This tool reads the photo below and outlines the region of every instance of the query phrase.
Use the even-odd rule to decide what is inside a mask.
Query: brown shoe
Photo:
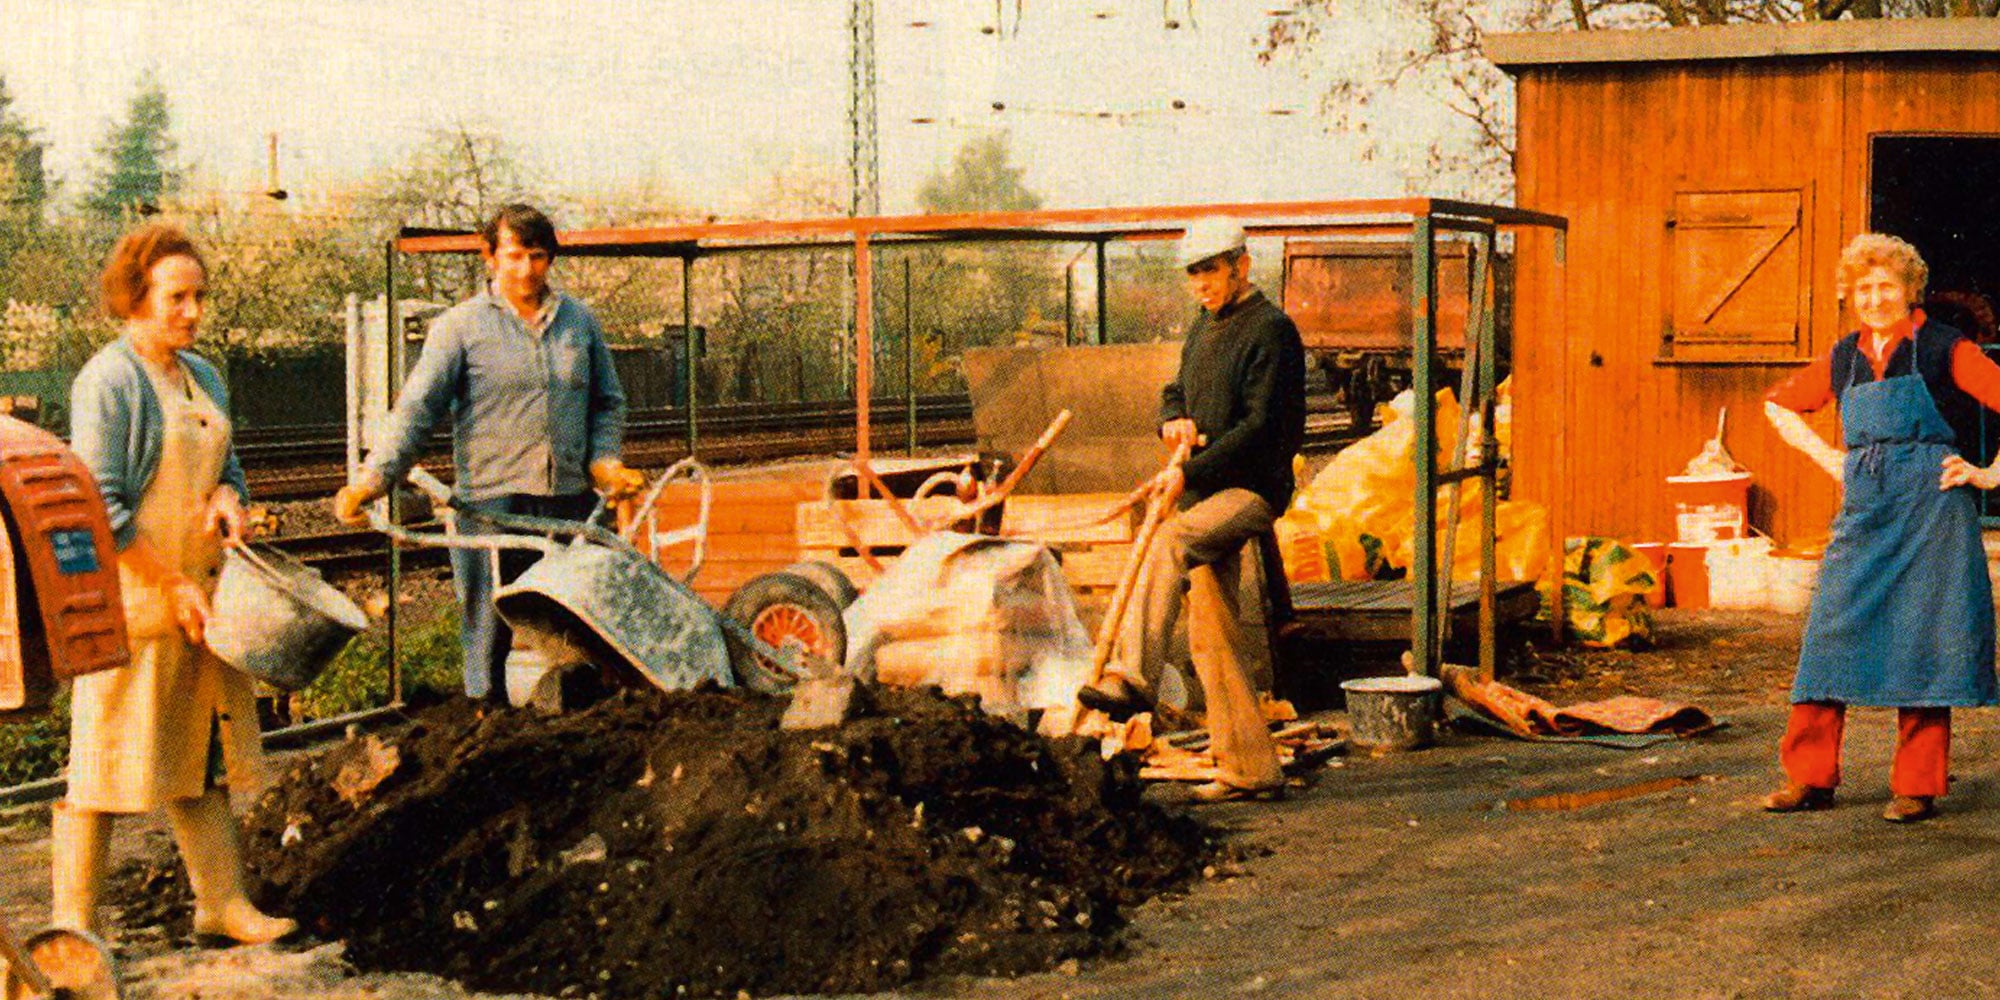
[[[1886,821],[1897,823],[1915,823],[1937,816],[1938,810],[1932,797],[1914,797],[1897,795],[1892,798],[1883,811],[1882,818]]]
[[[1764,809],[1772,812],[1783,813],[1826,810],[1834,805],[1834,789],[1787,782],[1783,787],[1766,796],[1762,803]]]
[[[1190,792],[1195,802],[1207,804],[1246,800],[1277,801],[1284,797],[1285,786],[1281,784],[1267,787],[1247,787],[1231,785],[1220,781],[1211,781],[1193,787]]]

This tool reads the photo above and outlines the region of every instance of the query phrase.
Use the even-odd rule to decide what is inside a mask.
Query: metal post
[[[1494,548],[1497,535],[1497,489],[1500,458],[1494,422],[1496,416],[1497,336],[1497,278],[1496,237],[1489,230],[1475,242],[1470,295],[1478,296],[1480,323],[1476,332],[1478,352],[1475,394],[1479,404],[1479,447],[1482,489],[1478,655],[1478,667],[1481,680],[1492,681],[1497,667],[1497,563]]]
[[[905,321],[903,343],[904,352],[907,448],[908,454],[915,455],[918,449],[917,428],[917,390],[914,378],[914,358],[912,302],[912,262],[906,250],[903,255],[904,288],[903,316]]]
[[[856,232],[854,246],[855,318],[855,396],[857,432],[857,459],[864,464],[869,460],[871,452],[872,337],[873,299],[872,276],[872,256],[867,232]],[[870,495],[866,477],[862,477],[861,496],[865,499]]]
[[[1063,346],[1068,347],[1073,344],[1074,282],[1074,271],[1075,259],[1073,258],[1065,269],[1064,275],[1065,291],[1063,307],[1064,321],[1064,331]]]
[[[1555,473],[1548,496],[1549,508],[1551,564],[1546,573],[1552,584],[1551,639],[1559,644],[1564,640],[1567,626],[1564,590],[1566,571],[1566,540],[1565,492],[1569,479],[1567,429],[1570,416],[1571,348],[1567,317],[1568,288],[1567,277],[1566,228],[1554,231],[1552,253],[1555,270],[1554,295],[1556,304],[1554,312],[1559,348],[1553,370],[1558,380],[1557,416],[1554,429]]]
[[[1411,638],[1414,667],[1425,675],[1436,676],[1440,653],[1436,626],[1438,585],[1436,558],[1436,493],[1434,295],[1435,278],[1434,223],[1428,212],[1413,219],[1411,300],[1414,439],[1411,455],[1415,473],[1413,513],[1413,559],[1409,574],[1412,602]],[[1448,600],[1443,613],[1449,614]]]
[[[1094,344],[1101,346],[1107,343],[1108,318],[1107,313],[1106,277],[1107,241],[1100,237],[1096,242],[1095,264],[1096,308],[1096,326]]]
[[[399,261],[396,239],[392,237],[385,246],[385,266],[384,333],[387,340],[385,352],[388,370],[385,374],[385,398],[392,407],[403,384],[403,338],[398,312],[396,272]],[[403,701],[398,608],[402,570],[401,550],[391,543],[388,548],[387,604],[385,611],[389,704],[399,704]],[[388,520],[392,524],[399,523],[398,484],[390,483],[385,501]]]
[[[683,366],[687,450],[690,457],[698,455],[698,419],[699,397],[697,385],[698,365],[698,345],[692,311],[691,273],[695,257],[692,253],[682,256],[681,284],[684,351]]]

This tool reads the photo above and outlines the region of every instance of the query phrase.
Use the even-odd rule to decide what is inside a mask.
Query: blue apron
[[[1941,415],[1921,375],[1912,374],[1849,386],[1839,397],[1845,446],[1844,496],[1823,561],[1802,644],[1799,666],[1790,696],[1793,703],[1827,701],[1882,707],[1980,706],[1996,704],[1995,624],[1974,488],[1938,489],[1942,459],[1955,451],[1953,430]]]

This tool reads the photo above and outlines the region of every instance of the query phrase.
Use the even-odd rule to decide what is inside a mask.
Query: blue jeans
[[[461,642],[464,656],[463,671],[465,693],[474,699],[504,697],[504,667],[512,641],[512,632],[494,607],[493,552],[452,549],[450,554],[455,592],[461,604]],[[483,513],[513,514],[576,521],[586,518],[595,506],[596,495],[589,492],[555,497],[546,497],[514,494],[485,501],[461,504],[458,522],[460,532],[467,535],[504,533],[479,517]],[[500,584],[511,582],[541,557],[533,551],[506,550],[498,553]]]

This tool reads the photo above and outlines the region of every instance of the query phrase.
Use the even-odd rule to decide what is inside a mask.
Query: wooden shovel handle
[[[1180,488],[1154,495],[1114,591],[1111,604],[1101,625],[1093,651],[1091,667],[1091,684],[1101,680],[1119,627],[1126,613],[1132,590],[1160,525],[1179,498]],[[1189,445],[1184,442],[1177,446],[1167,463],[1167,468],[1178,468],[1185,462],[1191,450]]]

